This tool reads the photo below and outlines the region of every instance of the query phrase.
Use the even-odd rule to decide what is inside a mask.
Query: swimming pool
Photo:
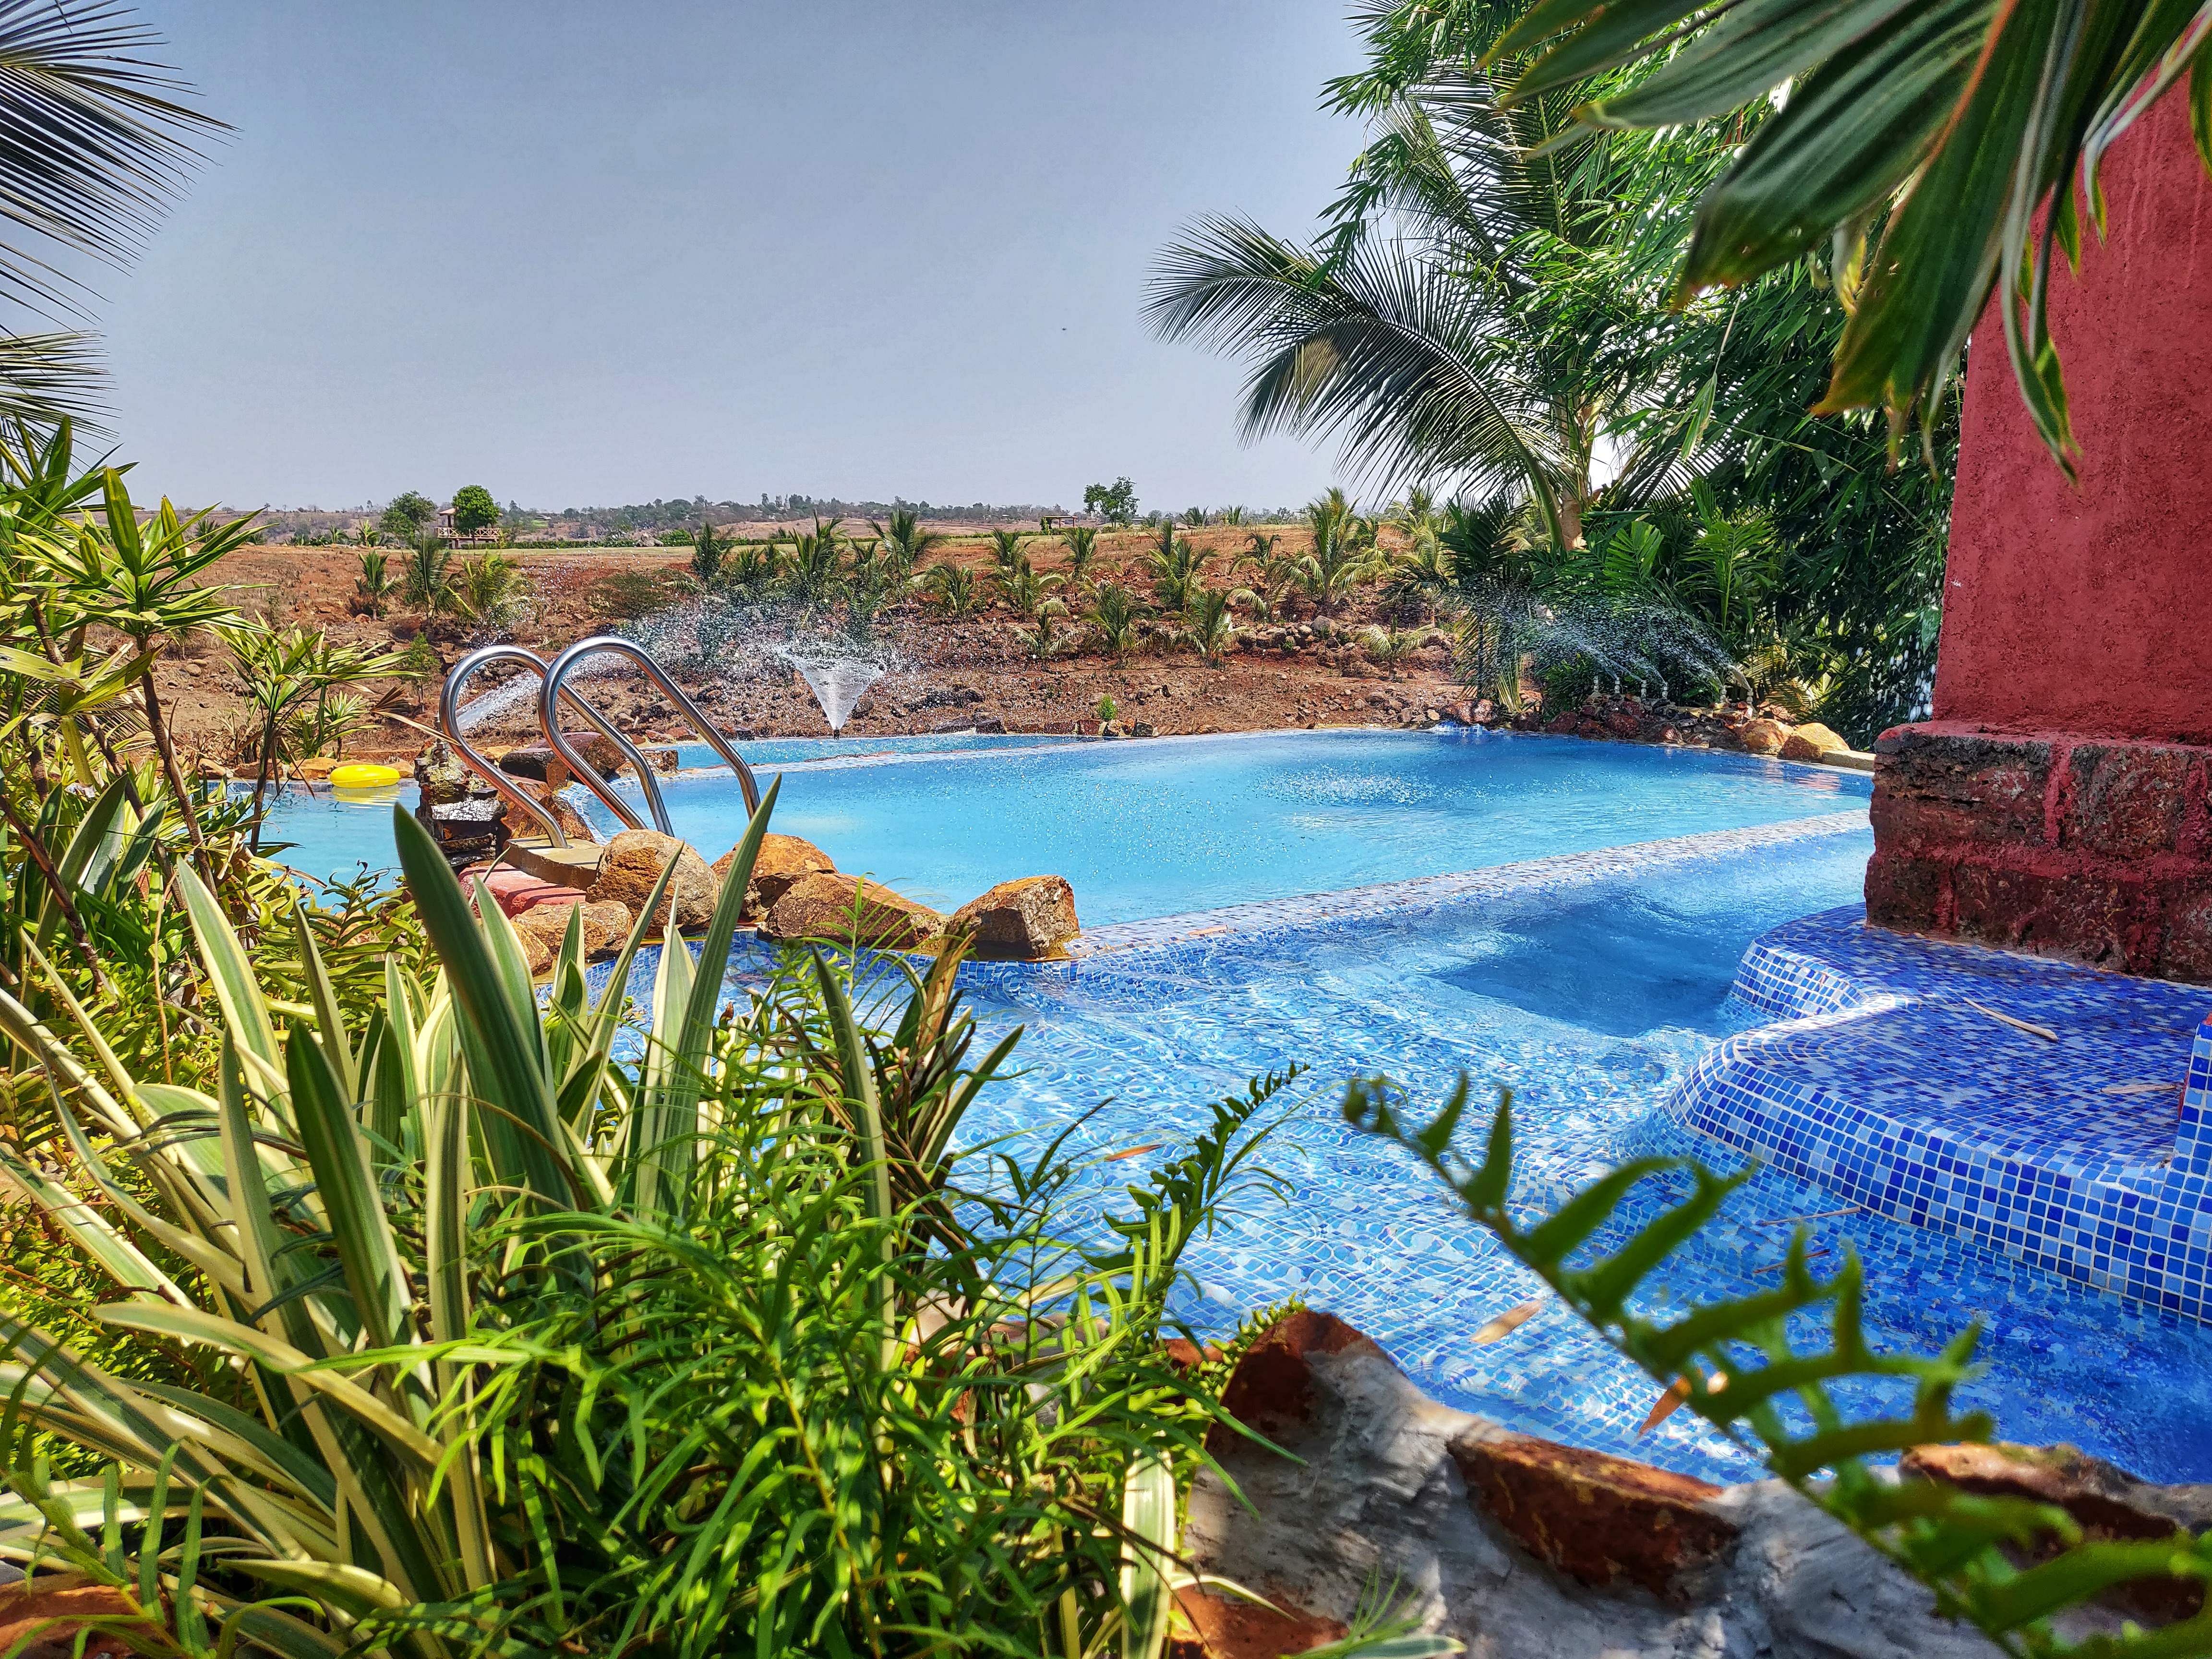
[[[962,750],[868,743],[866,752],[838,758],[791,757],[766,745],[740,745],[763,776],[783,777],[775,828],[816,842],[844,871],[866,874],[925,903],[947,911],[1003,879],[1051,872],[1069,878],[1085,927],[1499,865],[1524,860],[1830,813],[1863,814],[1871,789],[1865,775],[1727,754],[1445,728],[1436,731],[1317,731],[1109,743],[990,739]],[[339,803],[289,795],[277,811],[270,833],[297,846],[287,859],[312,875],[391,860],[387,821]],[[662,784],[674,830],[713,858],[735,842],[744,820],[737,784],[725,771],[682,774]],[[617,828],[611,815],[587,796],[578,803],[603,835]]]
[[[1066,963],[971,965],[969,1001],[989,1036],[1023,1025],[1015,1077],[987,1091],[963,1138],[1018,1133],[1040,1141],[1103,1100],[1111,1101],[1079,1134],[1098,1152],[1187,1137],[1209,1122],[1208,1102],[1292,1060],[1312,1067],[1270,1163],[1297,1188],[1289,1205],[1254,1204],[1189,1259],[1203,1288],[1182,1310],[1201,1328],[1227,1328],[1246,1310],[1297,1296],[1365,1329],[1433,1396],[1529,1431],[1729,1481],[1756,1475],[1755,1462],[1680,1413],[1647,1437],[1637,1433],[1657,1390],[1554,1304],[1495,1346],[1472,1346],[1474,1331],[1540,1290],[1410,1158],[1344,1124],[1339,1108],[1348,1077],[1383,1073],[1403,1086],[1416,1115],[1441,1101],[1460,1072],[1516,1093],[1517,1200],[1550,1202],[1628,1156],[1686,1151],[1726,1168],[1728,1152],[1675,1128],[1662,1109],[1669,1094],[1720,1038],[1766,1018],[1729,995],[1740,954],[1771,926],[1856,899],[1872,838],[1862,821],[1837,817],[1495,868],[1443,902],[1260,932],[1195,930],[1180,944],[1109,951]],[[1796,1223],[1810,1228],[1816,1266],[1832,1269],[1848,1243],[1866,1261],[1868,1334],[1879,1346],[1927,1352],[1982,1319],[1986,1374],[1961,1391],[1960,1406],[1990,1409],[2007,1439],[2074,1443],[2158,1480],[2212,1477],[2212,1334],[2147,1315],[1987,1251],[1851,1210],[1820,1188],[1768,1171],[1759,1174],[1656,1281],[1656,1306],[1745,1295],[1769,1285]],[[748,943],[731,963],[732,993],[764,971],[766,954]],[[1112,1197],[1133,1166],[1102,1169],[1098,1194]]]

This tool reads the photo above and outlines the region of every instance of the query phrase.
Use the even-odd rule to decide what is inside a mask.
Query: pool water
[[[1003,879],[1051,872],[1069,878],[1085,927],[1149,918],[1833,812],[1863,813],[1871,789],[1865,775],[1740,756],[1457,728],[1433,732],[1328,731],[1108,743],[986,739],[966,750],[901,750],[876,742],[850,758],[817,758],[827,744],[741,745],[763,777],[783,778],[774,828],[817,842],[843,871],[867,874],[921,902],[949,911]],[[392,862],[387,812],[293,793],[277,808],[270,833],[293,846],[286,860],[312,875]],[[736,842],[745,817],[737,781],[726,772],[699,771],[662,782],[674,830],[713,859]],[[618,827],[599,802],[571,792],[603,836]]]
[[[1226,1329],[1247,1310],[1297,1296],[1364,1328],[1432,1396],[1533,1433],[1642,1458],[1723,1482],[1757,1475],[1757,1462],[1683,1413],[1639,1436],[1657,1389],[1553,1303],[1498,1344],[1472,1346],[1474,1331],[1541,1290],[1410,1158],[1344,1123],[1340,1109],[1346,1079],[1382,1073],[1405,1090],[1409,1115],[1421,1121],[1465,1069],[1483,1091],[1510,1085],[1517,1102],[1516,1202],[1547,1205],[1629,1156],[1686,1151],[1725,1168],[1725,1149],[1692,1141],[1664,1119],[1661,1103],[1714,1042],[1759,1019],[1729,996],[1735,960],[1755,936],[1789,918],[1855,900],[1872,838],[1862,826],[1720,857],[1679,843],[1621,876],[1516,866],[1478,900],[1394,918],[1104,955],[1067,964],[970,968],[969,1003],[989,1036],[1023,1026],[1014,1077],[991,1086],[963,1128],[968,1144],[1012,1133],[1037,1144],[1104,1100],[1078,1138],[1098,1153],[1191,1136],[1209,1123],[1208,1103],[1292,1060],[1311,1067],[1267,1162],[1296,1185],[1287,1206],[1254,1199],[1189,1259],[1202,1286],[1182,1310],[1200,1328]],[[1990,1409],[2007,1439],[2076,1444],[2157,1480],[2212,1478],[2212,1334],[2142,1314],[2013,1261],[1844,1208],[1820,1189],[1763,1171],[1647,1287],[1652,1310],[1742,1296],[1770,1285],[1795,1224],[1808,1226],[1815,1267],[1832,1271],[1849,1245],[1866,1261],[1869,1334],[1877,1346],[1930,1352],[1972,1321],[1984,1322],[1985,1374],[1961,1392],[1960,1407]],[[732,957],[731,989],[757,981],[767,958],[749,944]],[[1097,1197],[1110,1200],[1136,1170],[1122,1162],[1099,1169]],[[1902,1402],[1863,1392],[1843,1397],[1859,1410]],[[1629,1218],[1650,1219],[1664,1194],[1645,1192]],[[1474,1151],[1487,1115],[1466,1136]]]

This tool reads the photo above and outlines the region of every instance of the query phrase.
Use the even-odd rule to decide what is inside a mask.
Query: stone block
[[[1502,1431],[1462,1435],[1448,1446],[1472,1501],[1538,1559],[1588,1585],[1604,1588],[1622,1581],[1663,1595],[1682,1572],[1712,1562],[1735,1540],[1738,1528],[1709,1505],[1723,1490],[1700,1480],[1620,1457]]]
[[[970,933],[973,956],[988,960],[1033,960],[1063,953],[1063,947],[1079,930],[1072,887],[1063,877],[1049,875],[1018,878],[1000,884],[957,909],[947,922],[947,932]]]
[[[2141,884],[2106,869],[2072,866],[2054,870],[2021,867],[2016,861],[1976,859],[1962,861],[1953,872],[1950,927],[1966,937],[2008,948],[2062,955],[2092,965],[2140,973],[2139,951],[2130,939],[2130,924],[2142,897]]]
[[[1873,816],[1878,843],[1905,839],[1925,844],[1948,842],[1983,842],[2026,847],[2045,845],[2045,805],[2055,763],[2052,744],[2042,737],[1990,735],[1935,726],[1898,727],[1878,741]]]
[[[2072,786],[2062,827],[2062,845],[2112,858],[2134,859],[2176,849],[2193,794],[2200,801],[2204,794],[2204,751],[2170,745],[2085,743],[2074,745],[2066,759]]]
[[[1866,871],[1864,888],[1869,920],[1876,925],[1905,931],[1923,932],[1936,930],[1941,923],[1943,894],[1950,866],[1943,861],[1901,850],[1883,848],[1879,842]]]

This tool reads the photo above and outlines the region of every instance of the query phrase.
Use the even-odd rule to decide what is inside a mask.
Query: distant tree
[[[1138,502],[1133,482],[1124,475],[1109,485],[1097,483],[1086,487],[1084,495],[1085,512],[1095,512],[1111,523],[1126,526],[1135,519]]]
[[[462,536],[472,536],[497,524],[500,518],[500,509],[495,499],[484,486],[471,483],[457,489],[453,499],[455,532]]]
[[[436,506],[426,497],[410,489],[395,496],[384,511],[379,522],[380,531],[404,543],[411,543],[419,531],[436,517]]]
[[[703,586],[713,585],[720,575],[724,557],[729,544],[717,535],[712,526],[702,518],[690,534],[690,539],[692,549],[691,567],[694,576]]]

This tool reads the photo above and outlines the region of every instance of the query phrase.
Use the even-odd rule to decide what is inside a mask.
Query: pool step
[[[551,884],[587,890],[599,873],[606,849],[602,844],[575,843],[556,848],[543,838],[533,837],[510,841],[505,850],[506,861],[514,867]]]

